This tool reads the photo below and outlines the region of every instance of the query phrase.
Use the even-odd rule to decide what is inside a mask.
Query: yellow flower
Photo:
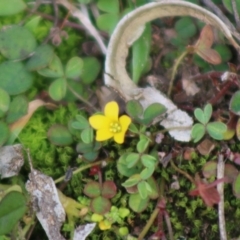
[[[103,230],[103,231],[111,228],[111,223],[107,220],[102,220],[104,221],[100,221],[99,224],[98,223],[100,229]]]
[[[127,130],[131,122],[131,118],[125,115],[124,115],[119,118],[118,119],[119,111],[119,107],[117,103],[113,101],[108,103],[107,103],[104,110],[104,115],[96,115],[92,116],[89,118],[89,122],[92,127],[97,130],[96,136],[96,140],[98,141],[102,141],[107,140],[113,137],[115,141],[116,142],[120,144],[124,143],[124,137]]]

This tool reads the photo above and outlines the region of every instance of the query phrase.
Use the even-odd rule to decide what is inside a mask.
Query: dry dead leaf
[[[63,207],[59,199],[58,193],[54,182],[52,178],[45,175],[39,171],[36,170],[31,167],[31,171],[29,175],[29,179],[26,184],[26,190],[30,193],[32,200],[33,207],[36,212],[36,215],[47,235],[49,240],[65,240],[65,238],[61,235],[60,231],[62,224],[65,220],[65,212]]]
[[[215,144],[211,141],[208,139],[206,139],[202,141],[197,147],[197,149],[201,155],[205,155],[203,156],[210,154],[213,149],[215,148]]]
[[[187,79],[188,78],[183,78],[182,81],[182,87],[184,91],[185,91],[187,96],[193,96],[199,92],[200,90],[200,89],[193,80]]]
[[[39,99],[37,99],[30,102],[29,103],[28,107],[28,111],[26,115],[22,117],[15,122],[10,125],[10,131],[11,131],[7,144],[13,144],[13,143],[23,128],[27,123],[31,117],[34,112],[40,107],[43,106],[52,105],[54,104],[47,103]]]
[[[96,225],[96,223],[92,223],[90,224],[82,225],[76,228],[74,232],[74,236],[73,240],[85,240],[87,236],[91,233]]]
[[[22,152],[22,145],[20,144],[15,144],[17,145],[9,146],[5,146],[0,148],[0,174],[2,179],[14,176],[18,174],[21,168],[24,163],[24,158]]]

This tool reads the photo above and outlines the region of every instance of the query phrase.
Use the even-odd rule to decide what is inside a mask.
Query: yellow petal
[[[122,131],[126,132],[126,131],[128,128],[131,122],[131,118],[126,115],[124,115],[120,117],[119,120],[120,126],[121,124]]]
[[[111,120],[105,116],[101,115],[94,115],[89,118],[89,122],[92,127],[97,130],[100,129],[105,128],[109,128],[110,122]]]
[[[99,141],[104,141],[109,139],[113,137],[113,133],[109,131],[109,128],[103,128],[105,129],[101,129],[97,130],[96,140]]]
[[[102,230],[106,230],[111,228],[111,223],[109,221],[105,220],[100,222],[99,223],[99,228]]]
[[[106,117],[111,119],[113,121],[118,121],[119,108],[118,104],[114,101],[107,103],[104,110],[104,113]]]
[[[114,138],[115,142],[120,143],[118,144],[122,144],[124,141],[124,137],[127,130],[131,122],[131,118],[125,115],[124,115],[120,117],[119,122],[121,126],[121,132],[114,134]]]

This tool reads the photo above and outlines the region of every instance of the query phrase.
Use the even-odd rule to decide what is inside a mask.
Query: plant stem
[[[73,175],[77,174],[82,171],[86,169],[91,168],[93,166],[99,165],[102,164],[103,160],[101,160],[90,164],[88,164],[79,168],[74,171],[73,170]],[[54,181],[55,183],[56,184],[64,180],[65,176],[63,176],[59,178]],[[104,161],[106,161],[105,159]]]
[[[182,170],[177,167],[172,160],[170,162],[172,167],[178,172],[182,174],[183,175],[188,179],[195,185],[195,181],[194,180],[189,174]]]
[[[89,107],[93,109],[95,111],[100,111],[98,109],[89,102],[86,100],[80,95],[68,84],[67,85],[68,89],[80,100],[84,103]]]
[[[177,71],[178,67],[182,61],[184,57],[188,54],[188,51],[184,51],[178,58],[175,63],[173,67],[172,73],[169,85],[168,92],[168,98],[170,95],[172,90],[173,84]]]
[[[163,198],[163,195],[165,183],[164,179],[162,177],[161,181],[159,193],[159,197],[156,208],[154,210],[149,219],[147,223],[144,227],[138,238],[138,240],[142,240],[149,230],[153,224],[153,223],[157,216],[160,210],[158,206],[158,202]]]
[[[218,204],[218,212],[219,224],[220,240],[227,240],[227,237],[225,224],[224,207],[224,182],[220,182],[222,183],[217,184],[217,189],[220,196],[220,200]],[[224,167],[225,167],[223,159],[223,154],[219,154],[218,158],[217,175],[217,179],[220,179],[224,177]]]

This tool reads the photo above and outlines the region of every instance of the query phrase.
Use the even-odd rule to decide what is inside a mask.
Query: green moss
[[[73,146],[57,147],[50,143],[47,138],[47,132],[50,127],[54,124],[60,124],[67,125],[68,121],[73,118],[79,112],[76,106],[70,103],[67,107],[60,106],[56,111],[50,111],[43,108],[37,111],[30,120],[21,133],[19,137],[21,142],[25,148],[29,148],[33,161],[34,167],[53,177],[57,177],[63,174],[71,163],[72,159],[75,159],[77,155]]]

